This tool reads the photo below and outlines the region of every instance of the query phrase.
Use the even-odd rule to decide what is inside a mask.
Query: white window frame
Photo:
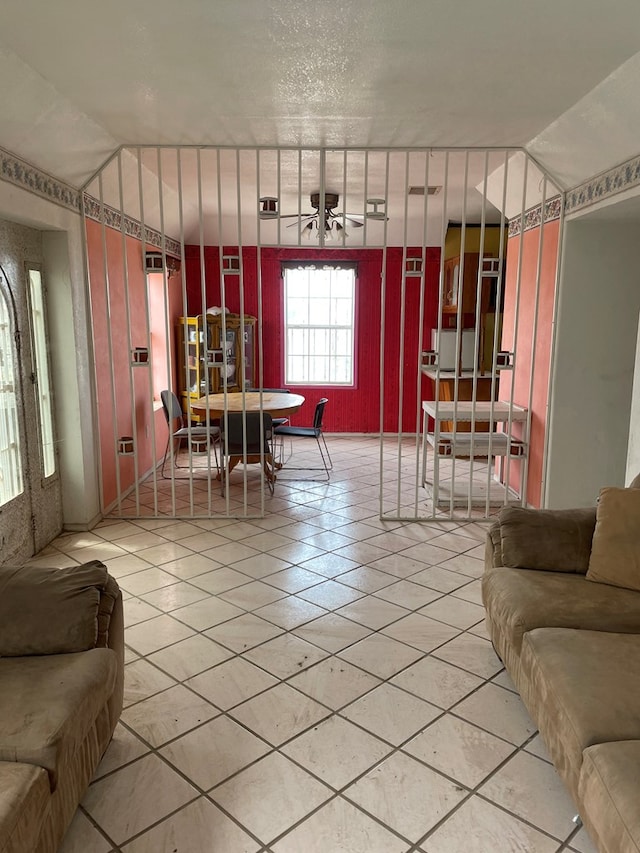
[[[53,407],[53,391],[51,369],[49,356],[46,308],[46,291],[41,264],[28,262],[26,265],[28,281],[33,372],[35,378],[34,387],[38,417],[42,479],[47,480],[57,473],[57,461],[55,449],[55,433]]]
[[[12,325],[15,321],[15,312],[10,293],[0,286],[0,506],[4,506],[24,492],[24,479],[23,475],[18,408],[19,366],[16,362],[14,344],[15,329]]]
[[[343,387],[354,387],[356,370],[355,362],[356,342],[356,303],[357,267],[355,263],[293,263],[282,263],[283,292],[284,362],[285,384],[294,386]],[[312,296],[308,299],[307,322],[290,322],[289,315],[288,274],[306,274],[312,277],[314,272],[333,273],[345,271],[353,274],[349,323],[338,323],[335,318],[336,306],[331,305],[329,322],[313,323]],[[306,351],[303,355],[307,360],[305,368],[306,379],[300,379],[298,375],[291,373],[290,358],[290,334],[294,331],[310,332],[315,331],[326,332],[330,335],[344,330],[350,334],[351,345],[350,352],[339,355],[331,352],[330,343],[327,352],[318,353],[310,351],[312,334],[307,334]],[[328,374],[320,379],[309,379],[310,359],[319,355],[327,359]],[[334,379],[336,359],[345,357],[350,368],[350,377],[346,379]]]

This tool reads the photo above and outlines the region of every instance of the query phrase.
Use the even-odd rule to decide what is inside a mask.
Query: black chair
[[[328,480],[333,466],[327,445],[323,434],[322,425],[324,410],[328,400],[327,398],[321,398],[316,406],[313,422],[313,426],[307,427],[302,427],[287,425],[279,426],[274,429],[274,436],[283,438],[287,436],[291,438],[312,438],[316,440],[323,464],[323,468],[318,468],[306,466],[298,468],[294,468],[287,465],[286,470],[296,470],[325,471]]]
[[[218,426],[195,425],[185,425],[185,417],[178,398],[172,391],[162,390],[160,396],[169,431],[161,472],[162,478],[171,479],[165,473],[165,467],[171,442],[173,442],[172,456],[176,468],[192,468],[192,466],[178,465],[178,458],[181,440],[187,438],[190,445],[190,459],[194,445],[204,444],[207,450],[213,446],[216,464],[216,468],[219,468],[216,447],[216,443],[220,438],[220,430]]]
[[[262,464],[269,490],[273,495],[275,478],[273,451],[271,443],[273,435],[273,425],[271,415],[265,412],[229,412],[220,419],[221,439],[221,489],[223,493],[231,472],[238,463],[249,464]]]

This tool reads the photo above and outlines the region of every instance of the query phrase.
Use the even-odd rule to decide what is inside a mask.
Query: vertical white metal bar
[[[504,297],[506,258],[505,240],[506,216],[506,204],[508,184],[509,160],[509,150],[505,150],[500,223],[500,233],[498,275],[497,285],[492,356],[492,364],[490,401],[491,416],[490,429],[493,423],[493,408],[496,395],[496,385],[499,381],[497,358],[502,331],[500,319],[504,312]],[[489,458],[487,468],[486,498],[485,505],[485,517],[490,518],[490,511],[491,484],[493,477],[493,464]]]
[[[385,394],[385,359],[384,355],[385,347],[386,317],[385,309],[386,293],[387,238],[387,223],[385,219],[381,265],[381,313],[380,352],[380,465],[379,513],[380,517],[384,517],[384,416]],[[388,199],[389,177],[389,153],[387,149],[385,164],[385,199]]]
[[[455,513],[456,462],[455,441],[458,425],[459,380],[462,369],[463,313],[464,282],[467,216],[469,157],[469,151],[466,149],[464,166],[460,256],[457,293],[456,332],[456,345],[453,404],[453,419],[452,423],[453,439],[453,450],[451,457],[450,511],[449,516],[453,520]]]
[[[297,245],[301,247],[302,231],[301,225],[302,205],[302,150],[298,148],[298,228]]]
[[[326,217],[325,213],[326,197],[326,189],[325,185],[326,177],[326,149],[320,148],[320,183],[319,202],[318,219],[319,241],[319,248],[325,248],[325,237]]]
[[[363,194],[363,210],[365,214],[363,228],[363,247],[367,247],[367,237],[368,219],[367,214],[368,181],[369,169],[369,149],[365,150],[364,169]]]
[[[121,241],[123,288],[125,312],[126,334],[128,345],[128,350],[126,354],[128,361],[129,392],[134,450],[133,462],[134,468],[134,486],[136,510],[136,516],[140,511],[139,476],[139,458],[137,412],[131,351],[133,347],[131,323],[128,262],[125,224],[124,201],[122,173],[122,149],[120,149],[116,160],[117,164]]]
[[[524,439],[527,445],[527,452],[524,457],[520,457],[520,475],[521,503],[524,507],[526,503],[527,480],[529,455],[528,448],[530,442],[532,415],[533,394],[536,359],[536,349],[538,330],[541,281],[544,245],[547,179],[545,175],[542,181],[540,233],[538,247],[536,273],[531,352],[531,361],[526,425],[524,429]]]
[[[408,199],[409,152],[405,151],[404,187],[405,189],[404,202],[403,242],[402,247],[400,277],[400,333],[398,363],[398,420],[397,451],[397,480],[396,513],[400,516],[401,498],[402,468],[403,416],[404,392],[404,364],[405,342],[406,306],[406,296],[407,278],[406,273],[407,239]]]
[[[196,322],[196,334],[198,338],[198,344],[200,348],[200,336],[202,336],[202,346],[199,351],[203,369],[202,374],[204,381],[204,394],[208,397],[211,392],[207,352],[209,344],[208,338],[209,332],[207,318],[207,280],[206,276],[203,195],[202,150],[197,147],[196,154],[197,194],[198,216],[199,248],[200,272],[200,296],[201,302],[200,306],[201,326]],[[210,474],[207,478],[207,506],[208,514],[212,515],[212,498],[211,477]],[[208,400],[205,412],[205,424],[210,425],[210,410]],[[202,396],[202,378],[197,392]]]
[[[480,348],[480,325],[484,283],[483,278],[484,266],[487,193],[489,152],[485,151],[484,159],[482,203],[481,214],[479,248],[479,260],[476,281],[474,335],[474,351],[475,355],[472,376],[471,412],[470,431],[469,482],[467,500],[467,516],[471,518],[473,499],[473,482],[476,420],[475,416],[477,400],[479,362],[481,357]],[[493,424],[489,423],[489,432],[488,464],[490,464],[492,447]]]
[[[186,262],[184,238],[184,211],[182,165],[182,148],[176,148],[177,164],[177,178],[179,225],[181,253],[181,278],[182,318],[188,317],[188,310],[186,280]],[[189,350],[188,331],[188,324],[184,323],[182,336],[183,346],[183,361],[185,374],[184,381],[184,387],[189,389],[189,373],[188,354]],[[190,480],[190,499],[193,503],[193,476]],[[187,423],[191,425],[191,407],[188,403]],[[196,340],[199,333],[196,323]],[[208,443],[207,447],[210,456],[211,449]],[[171,379],[171,372],[167,377]],[[187,400],[191,399],[187,396]]]
[[[546,488],[548,465],[548,451],[551,416],[551,402],[554,386],[554,373],[555,355],[557,344],[557,315],[559,307],[558,290],[562,269],[561,250],[564,225],[564,217],[565,213],[563,196],[560,196],[560,212],[558,242],[558,246],[556,254],[556,266],[554,282],[554,297],[549,368],[549,373],[547,387],[547,398],[545,418],[545,430],[543,446],[543,456],[540,498],[541,506],[546,508],[547,502]],[[526,440],[530,443],[531,437],[529,433]],[[527,448],[527,456],[529,453],[529,448]]]
[[[221,310],[221,343],[223,355],[222,368],[222,390],[224,397],[224,410],[220,425],[223,426],[224,446],[223,461],[228,458],[228,413],[227,366],[228,362],[226,334],[226,289],[223,256],[224,252],[223,239],[222,188],[220,149],[216,148],[216,172],[218,215],[218,254]],[[225,504],[226,515],[230,516],[230,488],[228,470],[225,466],[221,466],[221,474]],[[209,409],[207,409],[207,420],[209,416]]]
[[[525,152],[522,194],[520,239],[518,253],[514,315],[513,342],[513,352],[518,353],[518,336],[520,316],[520,305],[524,243],[524,232],[526,205],[527,185],[529,159]],[[506,427],[507,433],[507,452],[505,468],[505,481],[504,504],[508,503],[510,484],[510,465],[511,461],[510,446],[512,431],[512,422],[515,388],[515,369],[511,377],[509,401],[509,413]]]
[[[153,380],[153,368],[154,360],[151,342],[150,321],[150,305],[148,279],[145,271],[144,299],[146,318],[146,343],[148,354],[147,384],[148,388],[148,402],[152,420],[151,438],[152,458],[152,472],[154,515],[158,517],[158,487],[157,464],[157,446],[155,424],[154,393]],[[137,165],[140,219],[141,229],[141,255],[146,269],[146,239],[144,219],[144,208],[141,161],[141,150],[139,146],[136,150]]]
[[[113,332],[111,322],[111,286],[109,273],[106,234],[106,221],[103,182],[103,172],[100,172],[98,179],[99,191],[100,216],[103,259],[103,269],[108,343],[109,351],[109,362],[111,366],[110,380],[111,404],[113,431],[113,442],[114,464],[116,479],[116,501],[119,515],[122,515],[122,501],[120,467],[120,459],[118,451],[118,413],[117,396],[113,366],[114,362]]]
[[[426,150],[425,155],[423,222],[423,231],[421,251],[422,261],[422,274],[420,280],[419,330],[417,354],[416,408],[415,473],[414,515],[417,521],[418,515],[418,502],[420,479],[420,452],[421,448],[420,435],[422,419],[422,406],[421,408],[423,379],[422,366],[422,352],[424,348],[425,307],[427,272],[428,242],[428,227],[429,195],[428,191],[429,179],[430,151]]]
[[[347,206],[347,150],[345,149],[343,153],[343,178],[342,203],[343,213],[346,214]],[[345,215],[342,221],[343,227],[342,231],[339,235],[341,238],[340,242],[344,248],[346,245],[346,232],[347,220]]]

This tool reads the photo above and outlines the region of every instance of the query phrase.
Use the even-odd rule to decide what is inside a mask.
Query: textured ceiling
[[[568,185],[609,166],[638,139],[637,81],[640,65],[631,58],[640,50],[640,4],[635,0],[486,0],[474,3],[449,0],[327,0],[312,5],[301,0],[183,0],[179,5],[162,0],[113,0],[99,5],[81,0],[5,0],[0,7],[1,146],[79,187],[118,145],[129,143],[337,147],[524,146],[534,139],[534,154]],[[611,145],[611,163],[602,143],[606,124],[611,134],[624,137]],[[582,157],[579,142],[593,130],[597,142]]]

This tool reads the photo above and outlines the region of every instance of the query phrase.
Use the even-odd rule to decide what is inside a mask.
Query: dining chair
[[[181,439],[187,438],[189,445],[189,457],[190,463],[194,446],[204,442],[207,452],[213,446],[216,468],[219,468],[216,444],[220,439],[221,432],[218,426],[185,424],[185,417],[177,397],[171,390],[163,390],[160,394],[163,410],[169,431],[161,471],[161,476],[166,479],[171,479],[165,473],[165,468],[170,446],[173,441],[172,457],[175,467],[183,469],[187,468],[192,469],[192,465],[179,465],[178,461]]]
[[[293,467],[287,465],[285,470],[290,471],[306,470],[313,471],[324,471],[328,481],[333,465],[332,460],[324,437],[322,425],[325,407],[328,402],[328,398],[321,398],[316,405],[312,426],[302,426],[282,425],[274,428],[274,437],[283,439],[287,435],[291,440],[291,451],[288,458],[291,458],[293,451],[293,438],[312,438],[316,440],[323,464],[322,468],[309,466]],[[282,465],[286,460],[280,459]]]
[[[221,490],[223,495],[231,472],[240,462],[244,464],[262,464],[269,491],[273,494],[275,478],[274,471],[275,467],[272,444],[273,434],[273,424],[271,414],[264,412],[228,412],[220,419],[221,473]]]

